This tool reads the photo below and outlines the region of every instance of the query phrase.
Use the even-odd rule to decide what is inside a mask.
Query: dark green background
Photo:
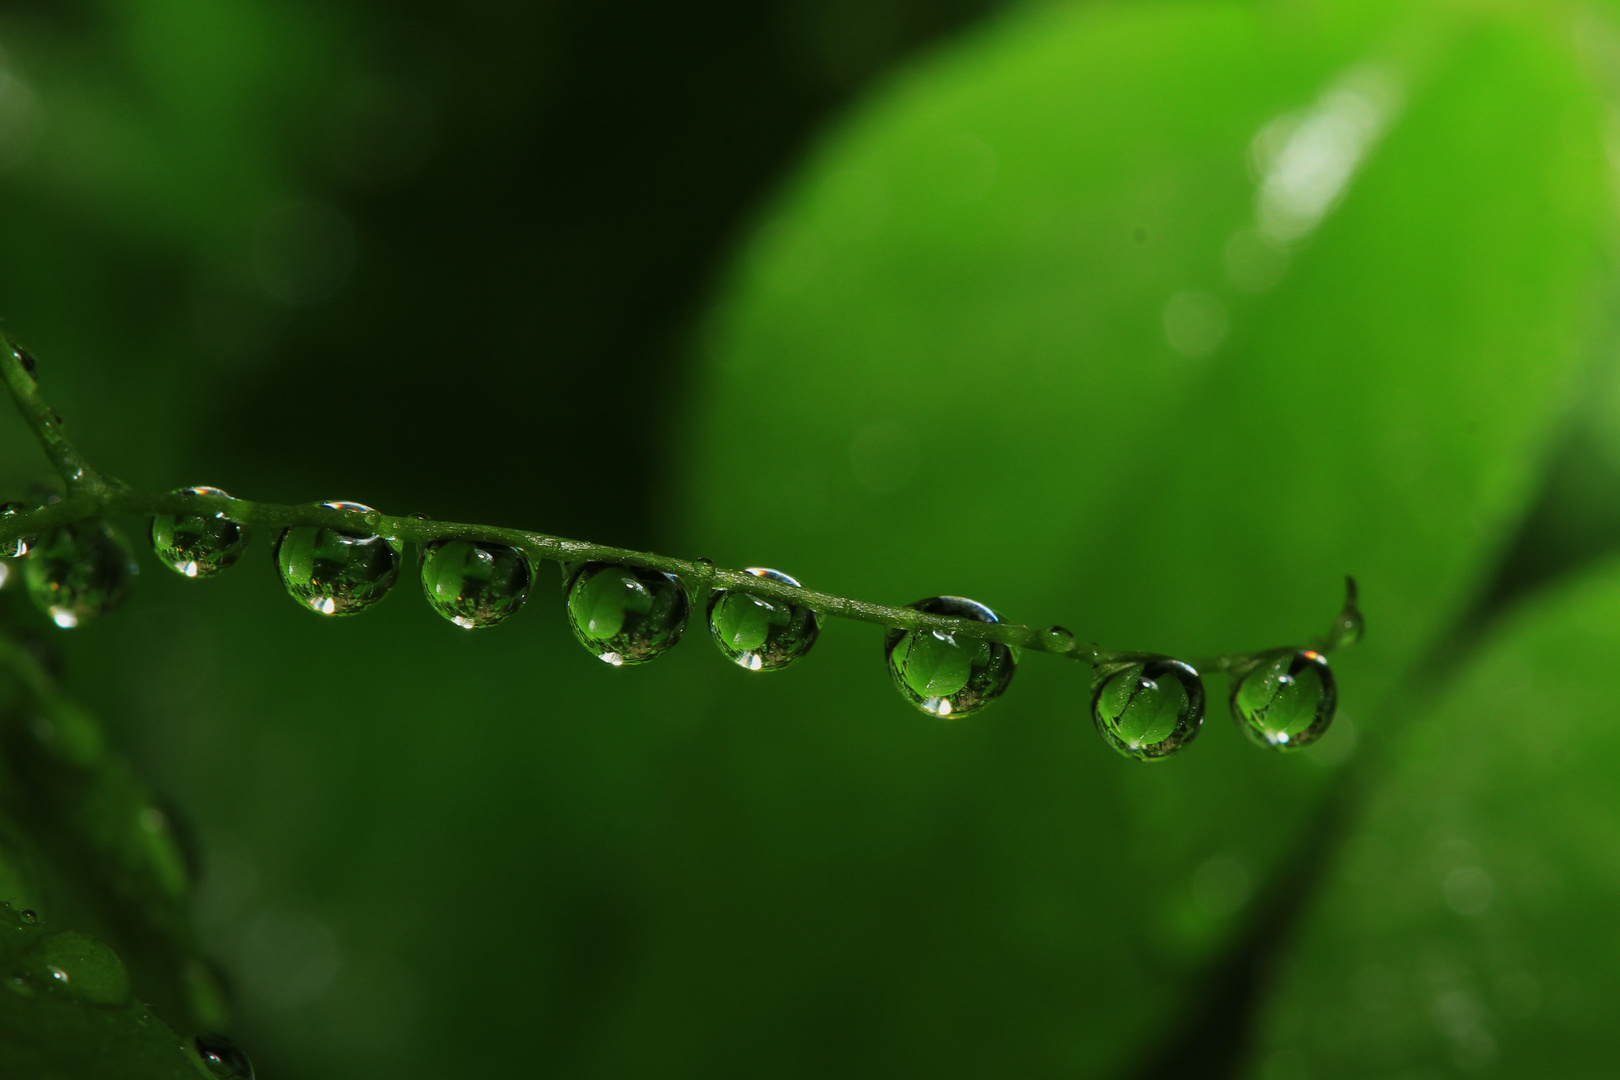
[[[735,4],[234,4],[11,4],[0,17],[0,314],[40,358],[42,384],[93,461],[149,490],[208,483],[257,500],[339,499],[784,570],[813,587],[890,603],[950,592],[1114,646],[1195,655],[1300,642],[1326,626],[1347,571],[1362,580],[1370,639],[1336,658],[1343,715],[1318,749],[1284,757],[1250,746],[1225,718],[1225,681],[1211,677],[1208,730],[1179,758],[1150,767],[1113,755],[1090,730],[1084,669],[1028,655],[1006,700],[958,725],[921,716],[887,686],[876,628],[836,621],[797,669],[749,678],[693,635],[655,666],[611,671],[572,641],[546,567],[527,611],[492,631],[465,633],[430,612],[411,583],[363,619],[321,621],[280,592],[264,538],[220,581],[187,583],[149,559],[124,611],[60,639],[65,684],[194,824],[206,862],[196,926],[238,987],[237,1034],[266,1077],[411,1076],[1558,1076],[1602,1075],[1620,828],[1602,719],[1620,616],[1613,571],[1591,569],[1618,533],[1611,120],[1620,90],[1620,30],[1609,7],[1523,3]],[[1271,287],[1245,290],[1225,251],[1266,212],[1264,152],[1314,130],[1324,152],[1360,154]],[[0,479],[21,494],[44,468],[18,422],[0,424]],[[1189,347],[1173,312],[1218,304],[1226,332]]]

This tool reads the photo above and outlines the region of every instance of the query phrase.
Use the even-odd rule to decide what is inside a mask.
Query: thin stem
[[[102,516],[125,515],[147,517],[155,515],[216,517],[273,530],[313,525],[419,544],[452,540],[499,543],[522,551],[534,561],[551,560],[565,565],[597,561],[623,564],[678,575],[700,602],[711,589],[734,589],[807,607],[824,616],[847,618],[904,630],[932,630],[1066,656],[1095,665],[1144,659],[1154,654],[1115,651],[1029,625],[981,622],[858,600],[789,585],[733,569],[716,568],[705,560],[686,560],[515,529],[338,509],[318,504],[283,505],[221,496],[143,493],[91,468],[63,433],[61,421],[40,395],[36,382],[1,333],[0,364],[13,397],[68,487],[65,499],[27,512],[0,517],[0,545],[53,527]],[[1307,646],[1325,652],[1347,642],[1342,629],[1349,619],[1359,624],[1353,580],[1349,582],[1346,605],[1327,636]],[[1199,670],[1233,671],[1242,667],[1263,653],[1227,655],[1193,661]]]

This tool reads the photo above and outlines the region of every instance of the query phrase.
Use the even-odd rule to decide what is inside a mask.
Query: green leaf
[[[1620,992],[1620,946],[1609,929],[1620,888],[1620,806],[1613,797],[1620,755],[1612,673],[1620,647],[1620,567],[1612,563],[1540,597],[1501,626],[1464,670],[1434,674],[1450,685],[1440,698],[1422,694],[1394,717],[1393,768],[1376,785],[1320,901],[1316,902],[1265,1013],[1259,1076],[1327,1078],[1487,1071],[1494,1076],[1599,1077],[1612,1073],[1611,1003]]]

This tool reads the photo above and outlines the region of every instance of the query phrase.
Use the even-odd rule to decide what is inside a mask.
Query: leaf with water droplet
[[[420,576],[429,605],[445,618],[464,628],[477,628],[493,626],[516,612],[526,600],[532,577],[528,557],[522,552],[507,545],[461,540],[447,540],[424,544],[420,559]]]
[[[677,643],[685,629],[689,607],[685,589],[674,576],[657,571],[605,562],[591,562],[573,569],[565,581],[566,609],[575,636],[587,650],[613,666],[641,664],[656,658]]]
[[[194,1037],[193,1045],[198,1056],[217,1080],[254,1080],[254,1069],[246,1053],[232,1040],[222,1035],[212,1034],[201,1034]]]
[[[977,711],[1006,692],[1018,664],[1018,650],[1001,643],[944,630],[905,630],[889,629],[885,642],[886,660],[892,681],[904,698],[925,712],[942,717],[964,716]],[[1000,621],[990,608],[963,597],[942,596],[923,599],[907,606],[920,611],[989,623]]]
[[[1092,715],[1097,729],[1107,743],[1123,755],[1139,760],[1157,760],[1181,750],[1197,736],[1205,715],[1205,692],[1199,675],[1189,664],[1166,657],[1138,661],[1098,665],[1093,677]]]
[[[25,556],[34,542],[35,537],[21,536],[0,545],[0,558],[13,559]],[[0,506],[0,518],[10,517],[29,512],[32,508],[28,504],[18,501],[9,501]]]
[[[317,526],[295,526],[281,531],[271,551],[279,574],[289,594],[316,613],[327,615],[349,615],[364,611],[379,602],[393,586],[399,573],[401,544],[376,534]],[[363,504],[336,501],[321,504],[328,508],[346,510],[359,514],[374,512]]]
[[[61,628],[73,628],[118,606],[126,596],[130,578],[139,571],[132,550],[121,534],[105,523],[87,522],[58,527],[43,535],[30,552],[24,565],[24,577],[32,602]]]
[[[247,526],[228,520],[223,512],[210,515],[157,515],[151,519],[150,536],[155,554],[164,564],[187,578],[212,576],[235,564],[245,551],[250,539],[250,531]],[[225,491],[213,487],[197,486],[178,490],[175,494],[229,497]]]
[[[716,589],[711,596],[707,612],[711,637],[722,654],[738,665],[752,671],[772,671],[784,668],[806,655],[814,644],[819,632],[818,618],[812,609],[783,600],[764,597],[744,590]],[[746,572],[758,577],[798,587],[796,580],[778,571],[764,568],[750,568]]]
[[[99,940],[75,931],[55,931],[40,937],[8,971],[12,979],[21,979],[34,989],[61,995],[83,1004],[99,1006],[119,1006],[129,1002],[131,990],[129,976],[121,961],[111,948]]]
[[[1336,686],[1327,659],[1318,651],[1289,649],[1271,653],[1232,674],[1231,711],[1239,727],[1256,744],[1279,750],[1299,750],[1316,741],[1330,727],[1336,711]]]

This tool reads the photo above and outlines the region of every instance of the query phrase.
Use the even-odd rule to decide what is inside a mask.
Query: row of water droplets
[[[687,628],[690,606],[687,586],[674,574],[621,563],[593,561],[566,566],[563,587],[570,628],[586,650],[614,667],[648,663],[676,645]],[[1106,743],[1128,757],[1149,761],[1173,754],[1194,740],[1204,720],[1206,695],[1200,674],[1183,660],[1145,655],[1097,663],[1093,668],[1091,714]],[[287,592],[312,611],[329,616],[356,614],[381,601],[398,579],[404,547],[400,541],[369,532],[302,524],[281,530],[271,552]],[[938,717],[962,717],[978,711],[1007,691],[1018,665],[1019,648],[945,629],[889,628],[884,641],[887,666],[895,687],[913,706]],[[1277,750],[1300,749],[1319,739],[1333,721],[1337,697],[1333,674],[1322,650],[1288,647],[1242,658],[1228,669],[1232,675],[1231,712],[1240,728],[1256,743]],[[28,556],[23,572],[30,596],[59,626],[71,627],[120,603],[136,563],[128,545],[109,525],[94,523],[58,527],[35,541],[19,540],[0,556]],[[515,613],[526,600],[535,574],[528,554],[495,542],[451,539],[423,543],[418,561],[421,584],[432,609],[467,629],[491,627]],[[820,632],[818,614],[808,606],[736,589],[713,589],[706,605],[710,638],[725,657],[751,672],[782,670],[808,654]],[[222,515],[154,517],[151,524],[152,547],[163,563],[188,578],[213,576],[237,562],[249,542],[249,528]],[[991,608],[961,597],[939,596],[908,605],[921,612],[989,623],[1000,621]],[[1351,606],[1340,619],[1328,648],[1352,643],[1360,636],[1361,620]],[[1056,625],[1042,632],[1060,652],[1073,648],[1073,634]],[[755,567],[746,572],[794,588],[799,582],[776,570]],[[333,501],[321,505],[361,515],[373,512],[360,503]],[[229,497],[216,487],[193,487],[178,494]],[[0,509],[5,515],[28,509],[14,502]]]

